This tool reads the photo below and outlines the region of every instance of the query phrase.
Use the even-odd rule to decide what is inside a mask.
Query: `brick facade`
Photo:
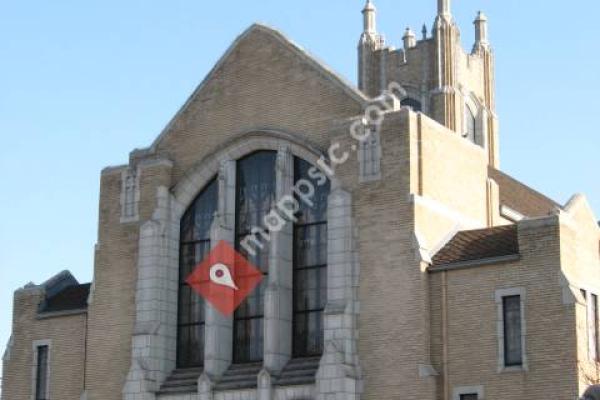
[[[476,19],[477,41],[471,53],[461,49],[458,28],[450,15],[447,0],[442,0],[431,37],[406,41],[404,50],[388,49],[374,26],[376,7],[369,1],[364,9],[365,29],[359,44],[359,89],[352,87],[277,31],[258,24],[247,29],[230,48],[150,148],[132,151],[128,165],[102,170],[98,241],[95,254],[94,278],[86,308],[46,314],[39,305],[79,283],[64,274],[40,286],[31,285],[16,291],[12,339],[5,354],[2,400],[33,399],[34,342],[50,342],[50,398],[65,400],[301,400],[460,399],[460,394],[477,394],[479,398],[508,400],[535,397],[572,400],[600,378],[600,364],[588,356],[589,309],[581,291],[600,295],[600,229],[584,197],[576,195],[564,208],[499,171],[497,128],[494,106],[493,53],[487,41],[487,21],[482,13]],[[204,186],[216,176],[221,197],[210,239],[233,241],[236,160],[257,150],[277,151],[277,196],[289,193],[294,155],[313,164],[333,158],[329,146],[337,144],[336,155],[348,149],[348,159],[335,167],[328,203],[328,298],[324,320],[325,353],[317,360],[312,382],[277,384],[280,375],[291,362],[289,309],[278,307],[290,299],[290,255],[284,249],[291,232],[276,234],[271,266],[270,278],[265,310],[265,359],[254,373],[256,384],[251,388],[221,390],[218,383],[231,365],[232,322],[207,306],[204,371],[198,371],[193,391],[171,394],[160,390],[176,369],[177,302],[180,218]],[[514,245],[507,257],[495,257],[493,251],[474,258],[436,262],[436,256],[463,230],[491,228],[514,223]],[[522,302],[524,363],[518,369],[503,368],[502,293],[519,293]],[[360,148],[349,133],[371,107],[385,105],[381,124],[373,141]],[[464,136],[466,106],[472,109],[477,133],[484,141],[477,144]],[[394,82],[398,100],[378,98]],[[421,102],[421,112],[399,103],[407,98]],[[475,242],[494,235],[468,236]]]

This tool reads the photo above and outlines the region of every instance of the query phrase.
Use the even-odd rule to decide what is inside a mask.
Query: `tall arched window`
[[[477,143],[479,142],[476,129],[476,118],[474,114],[469,106],[465,105],[465,137],[473,143],[480,145],[483,143]]]
[[[329,181],[322,185],[312,181],[315,187],[314,206],[310,206],[299,200],[300,209],[297,215],[297,221],[294,225],[293,240],[294,245],[293,252],[293,357],[303,357],[319,355],[323,352],[323,313],[327,300],[327,200],[330,189]],[[309,173],[311,165],[302,159],[295,158],[295,183],[301,179],[311,181]]]
[[[194,201],[181,220],[180,245],[179,294],[177,363],[180,368],[198,367],[203,365],[204,357],[204,340],[205,326],[204,301],[185,283],[185,279],[192,273],[193,269],[205,256],[211,250],[210,230],[217,207],[218,186],[216,180],[212,180]]]
[[[311,181],[315,188],[312,207],[301,201],[296,221],[293,226],[293,246],[290,250],[293,255],[293,294],[292,299],[293,357],[315,356],[323,353],[323,314],[327,299],[327,200],[330,190],[329,180],[320,186],[310,172],[312,165],[300,158],[294,158],[294,182],[304,179]],[[194,201],[181,219],[181,230],[177,364],[180,369],[203,366],[205,329],[204,301],[184,282],[195,267],[211,250],[210,230],[218,204],[218,181],[213,179]],[[240,244],[255,227],[264,228],[264,218],[273,208],[276,201],[276,163],[277,153],[273,151],[259,151],[237,161],[236,166],[235,210],[235,248],[266,276],[269,270],[270,245],[268,241],[263,242],[264,248],[254,248],[256,255],[248,254]],[[233,315],[233,341],[232,345],[233,363],[237,364],[259,362],[263,360],[264,338],[264,294],[269,281],[265,278],[257,288],[246,298]]]
[[[408,97],[401,101],[401,106],[406,106],[411,108],[416,112],[421,112],[422,110],[422,104],[418,100]]]
[[[243,255],[266,275],[268,274],[269,245],[267,244],[253,256],[249,255],[240,247],[240,243],[251,231],[252,227],[264,227],[263,219],[270,211],[275,201],[275,172],[276,152],[270,151],[259,151],[237,161],[235,242],[237,249]],[[233,363],[257,362],[263,360],[264,316],[264,294],[268,279],[264,279],[261,283],[236,311],[234,315],[233,346]]]

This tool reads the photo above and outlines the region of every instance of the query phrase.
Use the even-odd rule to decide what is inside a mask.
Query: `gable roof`
[[[40,306],[39,313],[45,313],[80,310],[87,309],[87,301],[90,291],[91,283],[86,284],[80,284],[68,286],[52,296],[47,297],[45,301]]]
[[[518,236],[517,225],[508,225],[496,227],[458,232],[432,259],[433,266],[445,266],[453,264],[489,259],[496,259],[500,257],[515,256],[519,254]]]
[[[508,207],[518,212],[526,217],[532,218],[546,216],[552,214],[556,209],[561,207],[558,203],[512,177],[490,166],[487,174],[499,185],[500,195],[500,204]]]
[[[290,50],[318,71],[327,80],[336,86],[353,99],[359,103],[365,103],[369,100],[361,91],[319,60],[314,56],[310,54],[302,47],[291,40],[280,31],[276,29],[263,24],[255,23],[238,36],[196,89],[155,140],[149,149],[150,151],[154,151],[159,144],[171,129],[173,125],[199,95],[240,44],[249,36],[253,33],[258,32],[268,35],[276,40],[283,46]]]

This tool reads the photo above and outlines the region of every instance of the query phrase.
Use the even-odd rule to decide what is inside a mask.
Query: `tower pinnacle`
[[[367,0],[364,8],[362,12],[364,17],[364,32],[369,33],[376,33],[376,8],[371,0]]]
[[[450,5],[451,0],[438,0],[438,15],[448,16],[451,14]]]
[[[476,48],[482,46],[486,46],[489,44],[488,39],[488,20],[485,14],[480,10],[474,22],[475,28],[475,44]]]

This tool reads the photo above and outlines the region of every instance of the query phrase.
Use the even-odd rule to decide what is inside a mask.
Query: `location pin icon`
[[[221,263],[215,263],[210,269],[210,280],[215,284],[228,287],[234,290],[239,290],[232,278],[231,273],[228,267]]]

